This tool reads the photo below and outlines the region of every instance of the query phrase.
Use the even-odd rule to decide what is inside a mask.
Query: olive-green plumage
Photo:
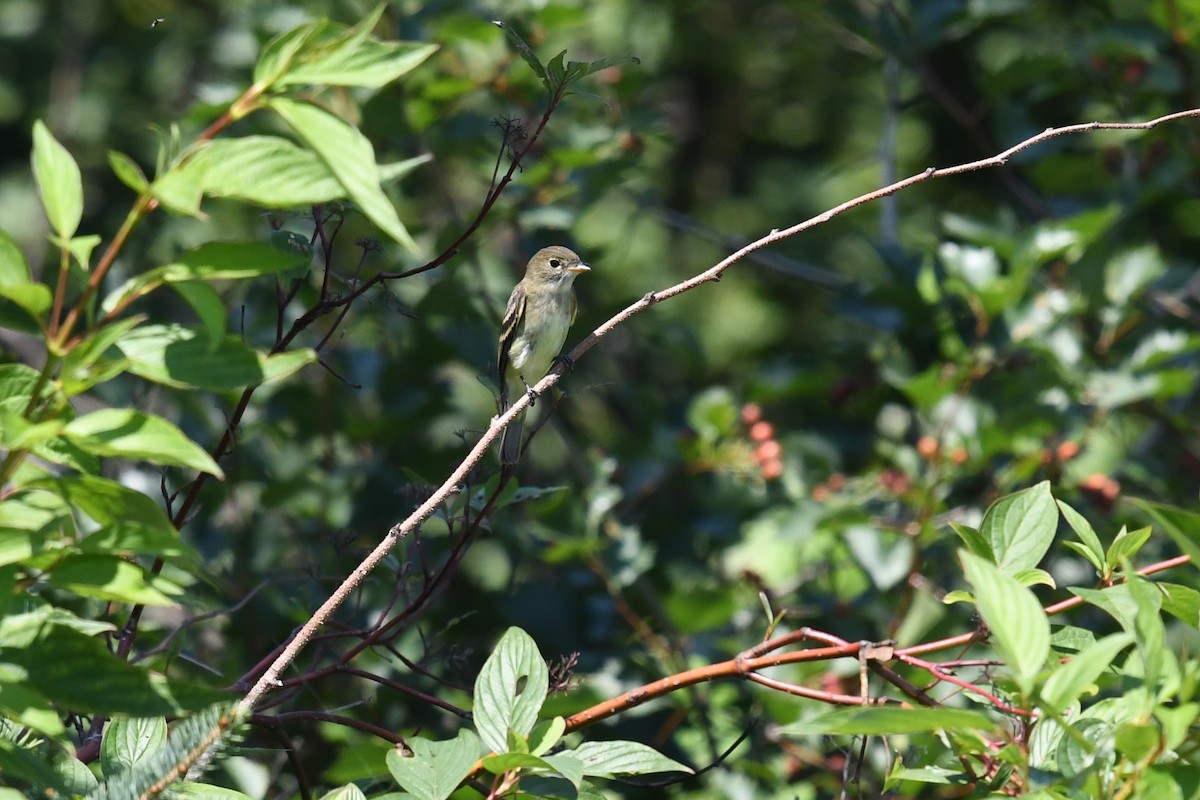
[[[576,298],[572,285],[576,276],[591,269],[572,251],[562,246],[551,246],[538,251],[528,262],[524,276],[510,294],[501,329],[498,353],[498,364],[501,383],[499,410],[501,415],[508,409],[513,399],[543,377],[559,354],[576,314]],[[503,432],[500,447],[501,463],[515,464],[520,456],[522,425],[526,413],[522,412]]]

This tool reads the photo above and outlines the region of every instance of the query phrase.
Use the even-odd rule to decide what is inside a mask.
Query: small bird
[[[503,414],[523,389],[532,393],[530,385],[543,377],[559,354],[576,315],[577,301],[572,285],[577,275],[591,270],[577,254],[565,247],[551,246],[539,250],[528,262],[524,276],[510,294],[501,328],[498,352],[498,368],[500,379],[499,413]],[[516,464],[521,451],[524,410],[502,433],[500,448],[501,464]]]

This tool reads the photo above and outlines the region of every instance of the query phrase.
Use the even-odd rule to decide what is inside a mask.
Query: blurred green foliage
[[[366,583],[263,713],[295,712],[248,734],[255,747],[290,741],[313,785],[383,777],[385,744],[365,730],[304,715],[323,711],[399,734],[451,739],[460,721],[425,697],[469,707],[467,688],[507,626],[527,629],[547,657],[575,662],[555,713],[567,714],[665,675],[728,658],[762,640],[775,611],[786,630],[808,625],[844,639],[916,644],[974,629],[970,608],[939,601],[964,585],[953,525],[977,528],[992,501],[1043,480],[1090,521],[1106,547],[1124,526],[1163,525],[1127,496],[1195,510],[1199,472],[1196,122],[1184,119],[1143,134],[1101,131],[1054,139],[1018,155],[1004,168],[933,180],[842,216],[733,265],[723,279],[642,312],[588,353],[539,409],[554,408],[478,537],[462,544],[462,512],[474,519],[499,481],[491,461]],[[182,531],[203,566],[187,608],[223,612],[181,630],[176,614],[147,614],[132,650],[172,676],[231,686],[286,640],[370,548],[457,465],[494,412],[493,353],[504,300],[528,254],[550,242],[572,245],[594,269],[576,284],[581,308],[569,345],[638,298],[704,270],[743,243],[909,174],[988,157],[1045,128],[1089,121],[1134,121],[1197,106],[1197,5],[1183,0],[830,2],[615,0],[465,3],[398,0],[389,4],[376,33],[440,46],[414,73],[377,91],[326,89],[320,99],[363,129],[381,163],[433,156],[388,192],[424,258],[383,240],[366,254],[357,241],[379,233],[352,211],[327,254],[330,282],[342,293],[375,274],[417,268],[463,233],[511,151],[497,122],[535,128],[547,102],[543,84],[491,20],[513,25],[544,61],[636,55],[577,84],[481,227],[446,264],[363,295],[322,350],[320,364],[256,392],[232,452]],[[122,151],[152,177],[159,146],[190,142],[247,87],[262,44],[314,16],[352,24],[371,10],[370,2],[0,2],[0,223],[49,285],[58,266],[28,167],[34,120],[42,119],[80,164],[85,190],[81,231],[112,240],[134,196],[108,169],[108,151]],[[843,789],[877,797],[892,756],[877,738],[862,754],[848,735],[780,738],[778,729],[824,713],[827,705],[736,682],[712,682],[616,716],[589,736],[643,741],[707,774],[666,790],[616,786],[628,796],[826,797]],[[205,242],[268,239],[273,222],[308,241],[313,219],[301,210],[277,217],[228,199],[206,199],[202,219],[153,214],[121,252],[106,291]],[[124,381],[99,384],[78,402],[154,410],[208,448],[223,436],[236,397]],[[229,333],[260,349],[276,342],[275,282],[222,285]],[[298,771],[247,751],[219,779],[258,796],[293,796]],[[1058,586],[1034,589],[1046,605],[1098,580],[1082,553],[1055,545],[1040,565]],[[780,667],[781,680],[855,695],[854,660]],[[391,614],[398,620],[392,642],[358,655],[352,666],[407,686],[352,679],[336,667],[362,630]],[[161,292],[134,310],[159,323],[196,323],[194,306]],[[7,360],[40,367],[44,355],[26,333],[1,330]],[[1181,545],[1158,529],[1134,556],[1135,567],[1174,556]],[[1197,620],[1169,622],[1165,644],[1176,653],[1197,651]],[[1091,606],[1071,612],[1070,624],[1102,636],[1121,627]],[[158,471],[124,463],[106,473],[153,495]],[[312,269],[288,309],[288,324],[318,297],[322,270]],[[128,610],[80,600],[74,610],[123,625]],[[280,125],[251,115],[230,132],[280,135]],[[333,317],[308,329],[294,345],[317,347]],[[939,796],[930,784],[902,783],[897,796]],[[1195,585],[1194,566],[1171,580]]]

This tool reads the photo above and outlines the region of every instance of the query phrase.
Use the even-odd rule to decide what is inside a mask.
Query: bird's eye
[[[553,258],[549,261],[550,266],[557,269],[561,267],[561,262],[559,259]]]

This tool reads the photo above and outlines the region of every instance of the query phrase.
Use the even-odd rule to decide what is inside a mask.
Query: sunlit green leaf
[[[66,148],[60,144],[42,121],[38,120],[33,127],[33,170],[46,214],[55,232],[64,240],[73,237],[81,221],[83,208],[83,191],[81,174],[77,164]]]

